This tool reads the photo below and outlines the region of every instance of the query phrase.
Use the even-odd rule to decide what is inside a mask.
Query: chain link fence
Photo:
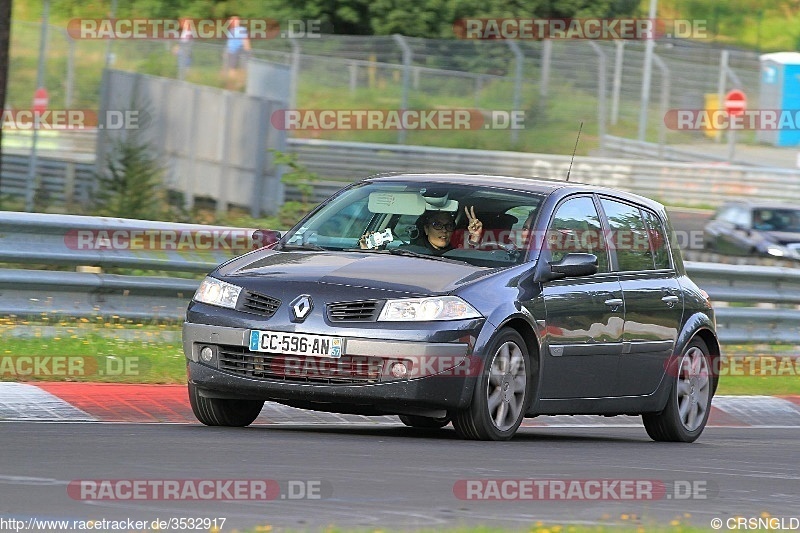
[[[670,108],[704,109],[715,96],[734,88],[745,90],[751,102],[758,102],[759,58],[755,52],[729,51],[723,66],[721,49],[691,41],[661,40],[656,43],[649,105],[642,110],[642,81],[645,59],[644,41],[590,41],[586,40],[508,41],[444,40],[386,36],[322,35],[296,39],[253,40],[253,56],[292,66],[293,88],[289,106],[300,109],[473,109],[490,118],[493,111],[523,110],[525,119],[523,130],[485,129],[466,131],[341,131],[305,130],[290,132],[295,137],[560,153],[570,153],[580,122],[584,122],[580,154],[602,147],[604,133],[636,139],[640,114],[647,112],[646,140],[667,144],[712,142],[703,132],[678,132],[665,129],[664,112]],[[243,90],[245,72],[231,74],[223,70],[224,42],[202,41],[192,42],[189,67],[185,72],[178,70],[177,41],[137,40],[73,40],[62,27],[49,26],[45,83],[50,95],[50,108],[98,109],[103,68],[107,65],[120,70],[176,78],[197,84],[236,90]],[[40,24],[12,21],[11,62],[7,108],[30,108],[35,86]],[[25,147],[25,131],[4,135],[4,146]],[[752,140],[745,133],[739,142]]]

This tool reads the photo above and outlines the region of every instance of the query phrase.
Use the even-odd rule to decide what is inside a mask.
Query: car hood
[[[223,265],[218,272],[222,277],[255,277],[262,281],[314,283],[325,283],[394,291],[419,295],[450,292],[470,281],[481,277],[494,269],[476,267],[465,263],[373,253],[347,252],[314,252],[298,251],[284,252],[266,251],[243,256]]]

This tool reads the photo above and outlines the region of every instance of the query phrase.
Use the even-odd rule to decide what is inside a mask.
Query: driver
[[[424,247],[431,255],[441,255],[453,249],[451,238],[455,229],[455,220],[453,214],[442,211],[428,211],[422,215],[421,220],[418,224],[421,228],[420,235],[410,244]],[[466,207],[464,209],[468,222],[467,230],[469,235],[468,244],[473,247],[480,245],[483,230],[482,222],[475,216],[474,206]]]
[[[420,234],[410,242],[409,246],[424,248],[426,252],[432,255],[441,255],[453,249],[451,239],[456,226],[454,214],[449,212],[441,211],[426,211],[419,218],[416,224]],[[464,209],[468,222],[467,230],[469,234],[468,242],[470,247],[476,247],[480,244],[483,231],[482,223],[475,214],[474,206],[466,207]],[[367,248],[366,239],[367,233],[359,241],[359,246],[363,249]]]

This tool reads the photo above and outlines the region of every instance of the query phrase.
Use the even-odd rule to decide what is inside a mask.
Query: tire
[[[399,415],[400,420],[407,426],[417,428],[427,428],[436,429],[441,428],[450,423],[451,419],[449,415],[442,417],[435,418],[415,415]]]
[[[244,427],[250,425],[258,416],[263,407],[264,402],[255,400],[241,400],[206,398],[200,395],[194,384],[188,383],[188,393],[191,407],[194,414],[201,423],[211,426]]]
[[[655,441],[670,442],[694,442],[701,434],[708,420],[714,389],[714,380],[708,347],[702,339],[696,337],[687,346],[681,357],[669,366],[669,372],[673,375],[669,397],[665,409],[658,414],[643,414],[642,419],[648,435]]]
[[[467,409],[456,412],[453,421],[454,428],[461,438],[473,440],[507,440],[512,437],[523,420],[526,409],[529,403],[531,375],[530,360],[526,345],[519,333],[512,329],[506,328],[499,331],[489,348],[485,367],[478,378],[471,404]]]

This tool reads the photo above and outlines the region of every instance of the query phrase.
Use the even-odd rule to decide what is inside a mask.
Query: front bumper
[[[475,337],[465,336],[458,342],[413,342],[345,337],[341,359],[281,355],[249,351],[249,329],[207,325],[186,322],[183,329],[183,345],[189,380],[203,396],[218,398],[233,398],[266,400],[317,410],[366,414],[417,414],[440,417],[442,410],[460,409],[469,405],[479,365],[471,354]],[[398,378],[391,374],[391,364],[402,361],[412,370],[407,377]],[[214,351],[213,360],[207,363],[201,361],[200,350],[207,345]]]

